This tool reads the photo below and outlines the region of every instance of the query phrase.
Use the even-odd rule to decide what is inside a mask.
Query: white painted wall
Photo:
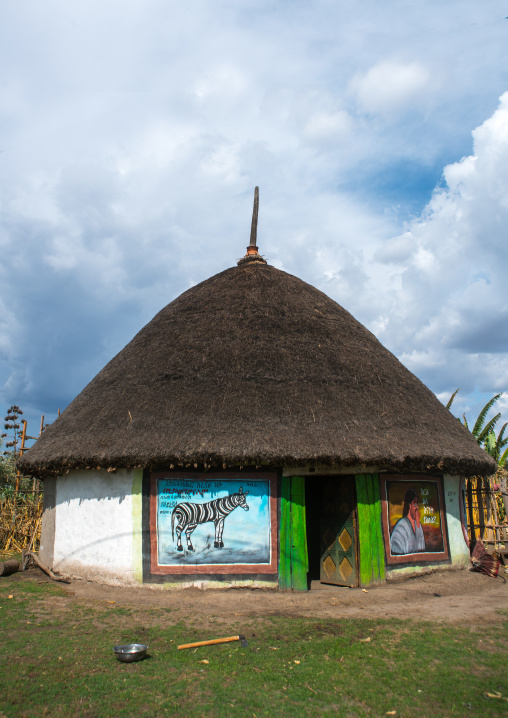
[[[54,563],[55,569],[63,573],[102,582],[117,584],[133,584],[139,581],[134,564],[133,539],[133,503],[132,494],[134,471],[120,470],[115,472],[83,470],[71,472],[56,479],[56,501]]]
[[[120,470],[116,472],[81,470],[59,477],[56,482],[54,555],[53,568],[69,575],[115,585],[140,585],[142,580],[141,531],[141,471]],[[469,551],[463,536],[460,517],[460,480],[458,476],[444,476],[444,494],[447,518],[451,562],[454,567],[467,567],[469,563]],[[404,568],[387,570],[389,576],[429,571],[435,567],[413,565]],[[173,584],[165,584],[166,589]]]
[[[444,486],[445,502],[447,515],[448,533],[450,548],[450,555],[453,565],[458,566],[469,566],[469,549],[465,541],[462,529],[460,513],[460,501],[462,500],[460,494],[460,476],[444,475]]]

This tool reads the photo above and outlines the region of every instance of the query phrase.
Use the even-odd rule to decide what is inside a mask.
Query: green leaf
[[[501,467],[503,467],[508,457],[508,450],[507,448],[499,459],[498,464]]]
[[[453,403],[454,399],[456,395],[460,390],[460,387],[453,392],[453,393],[447,403],[446,406],[447,409],[450,410]]]
[[[491,419],[485,426],[479,435],[476,436],[476,441],[477,439],[478,444],[483,445],[486,443],[488,437],[494,430],[497,423],[501,417],[501,413],[499,413]]]
[[[496,436],[494,432],[495,431],[490,431],[485,440],[485,449],[489,455],[493,456],[496,446]]]
[[[508,443],[508,437],[504,439],[504,433],[508,425],[507,421],[502,427],[497,437],[492,454],[491,454],[496,461],[498,461],[502,450]]]
[[[484,423],[487,415],[490,410],[499,399],[502,395],[502,392],[491,398],[483,408],[478,416],[472,431],[473,435],[478,438],[479,434],[481,434],[484,429]]]

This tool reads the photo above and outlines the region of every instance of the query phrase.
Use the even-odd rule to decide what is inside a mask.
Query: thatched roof
[[[78,468],[188,465],[329,465],[369,465],[414,471],[442,471],[467,475],[493,473],[496,465],[432,393],[343,308],[320,291],[297,278],[258,261],[246,261],[190,289],[160,311],[89,384],[18,463],[22,471],[42,475]]]

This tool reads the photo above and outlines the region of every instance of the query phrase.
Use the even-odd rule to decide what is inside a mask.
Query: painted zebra
[[[176,531],[177,539],[177,551],[183,551],[181,535],[184,530],[187,538],[187,547],[189,551],[194,551],[190,536],[199,524],[213,522],[215,527],[215,535],[214,548],[223,548],[222,536],[225,518],[235,509],[239,506],[246,511],[250,510],[245,498],[249,491],[244,493],[242,486],[237,493],[202,504],[184,502],[177,505],[174,509],[172,515],[172,537],[174,541],[175,525],[175,519],[177,519]]]

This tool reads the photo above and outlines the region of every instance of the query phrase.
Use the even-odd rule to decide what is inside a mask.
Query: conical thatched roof
[[[342,307],[321,292],[297,278],[258,261],[246,261],[190,289],[160,311],[90,383],[18,463],[23,471],[41,475],[82,467],[168,466],[177,463],[207,465],[307,464],[374,465],[416,471],[436,470],[467,475],[493,473],[496,465],[476,443],[469,432],[446,410],[432,393]]]

